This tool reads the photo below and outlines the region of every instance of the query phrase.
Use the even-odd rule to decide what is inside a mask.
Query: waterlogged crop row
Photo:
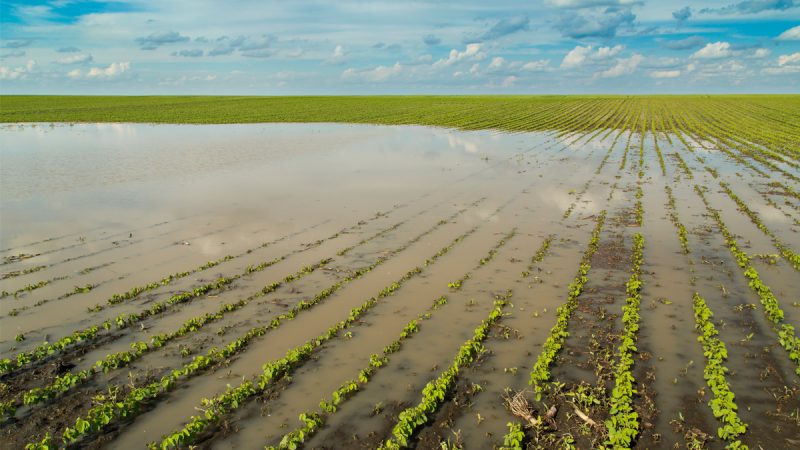
[[[435,300],[429,310],[408,323],[400,334],[400,337],[385,347],[381,355],[374,354],[370,356],[367,366],[360,370],[357,379],[344,381],[337,390],[333,392],[329,400],[323,399],[320,403],[320,409],[315,412],[307,411],[299,415],[302,426],[284,435],[277,446],[267,446],[267,450],[278,449],[294,449],[299,447],[322,427],[330,415],[334,414],[342,403],[364,388],[373,377],[378,369],[385,367],[390,362],[390,356],[400,350],[403,342],[409,339],[419,331],[419,327],[422,322],[431,318],[433,313],[448,303],[448,296],[441,296]],[[512,230],[490,249],[486,257],[482,258],[477,267],[485,265],[493,259],[499,249],[510,239],[514,236],[516,230]],[[451,282],[447,286],[456,291],[462,289],[462,283],[472,275],[468,271],[457,283]]]
[[[633,237],[634,244],[633,248],[631,276],[626,284],[626,303],[623,307],[623,332],[617,352],[617,365],[615,371],[615,383],[610,400],[610,417],[605,421],[608,437],[606,444],[614,448],[630,448],[638,435],[639,425],[638,414],[633,409],[633,397],[636,393],[634,386],[635,382],[632,372],[634,361],[634,355],[637,351],[636,344],[639,327],[642,282],[640,278],[643,259],[644,237],[637,232]]]
[[[720,185],[726,193],[737,205],[740,211],[747,215],[754,224],[766,235],[770,237],[775,247],[781,254],[791,265],[794,269],[800,271],[800,256],[775,236],[773,232],[766,227],[755,212],[747,206],[745,202],[735,194],[727,183],[720,181]]]
[[[557,323],[552,329],[543,346],[542,350],[532,368],[530,379],[530,383],[534,388],[537,398],[540,399],[546,382],[550,379],[550,366],[563,345],[564,341],[568,335],[567,329],[570,317],[577,305],[577,299],[583,291],[583,287],[588,280],[587,275],[590,269],[590,261],[599,246],[599,238],[605,219],[606,214],[605,210],[598,215],[595,227],[592,233],[590,241],[580,263],[580,266],[573,282],[570,283],[567,301],[557,309]]]
[[[13,360],[6,358],[0,361],[0,374],[5,374],[24,367],[27,365],[63,351],[75,344],[91,341],[97,338],[101,330],[110,330],[115,324],[118,329],[126,328],[149,317],[158,315],[175,305],[189,302],[206,294],[211,291],[223,289],[232,283],[233,279],[221,277],[214,281],[200,286],[191,291],[175,294],[167,300],[155,303],[148,309],[135,314],[121,314],[111,320],[107,320],[99,325],[93,325],[66,336],[51,344],[46,342],[29,351],[24,351],[17,354]]]
[[[191,318],[174,331],[153,336],[149,341],[139,341],[131,343],[131,350],[107,355],[93,364],[92,368],[73,373],[69,372],[56,378],[52,383],[41,388],[33,388],[23,394],[23,402],[26,406],[42,403],[66,392],[80,385],[93,378],[97,372],[104,372],[126,366],[150,352],[161,348],[169,342],[173,340],[199,330],[206,325],[220,320],[229,313],[241,309],[255,299],[273,292],[284,285],[302,278],[329,263],[332,259],[324,259],[313,265],[304,267],[297,272],[265,286],[257,293],[233,303],[226,304],[219,308],[217,312]],[[273,322],[274,329],[285,319],[293,317],[301,310],[309,307],[311,302],[301,302],[288,312],[277,317]],[[8,414],[13,414],[19,400],[0,405],[0,409]],[[322,298],[315,297],[313,302],[318,302]]]
[[[695,185],[695,190],[700,197],[722,233],[729,249],[746,278],[750,287],[759,297],[766,316],[771,322],[779,337],[778,341],[788,354],[790,359],[796,364],[795,373],[800,376],[800,338],[796,337],[794,326],[784,322],[784,312],[780,307],[777,299],[769,287],[762,282],[756,269],[750,263],[750,257],[740,249],[735,239],[723,222],[718,210],[711,207],[700,186]]]
[[[37,272],[48,267],[44,265],[39,265],[35,266],[21,270],[17,270],[6,272],[0,275],[0,280],[3,280]]]
[[[429,382],[422,390],[422,398],[418,404],[399,413],[398,421],[392,429],[391,436],[380,448],[397,449],[409,446],[413,434],[423,425],[427,423],[431,416],[444,401],[455,382],[461,369],[469,366],[480,353],[484,351],[483,342],[487,337],[491,326],[503,316],[503,312],[512,294],[509,290],[505,295],[497,297],[494,303],[494,308],[488,316],[475,330],[473,336],[462,345],[449,368],[441,373],[436,379]]]
[[[205,355],[197,356],[189,363],[163,377],[159,380],[143,387],[134,388],[122,400],[100,402],[90,410],[85,418],[77,418],[74,427],[67,428],[63,433],[62,441],[67,444],[76,442],[85,436],[100,431],[113,422],[121,418],[128,418],[138,413],[143,402],[154,399],[173,388],[180,382],[228,359],[242,351],[255,339],[265,334],[270,330],[276,328],[286,319],[292,319],[297,315],[290,312],[283,317],[274,319],[269,325],[250,329],[242,336],[221,349],[213,348]],[[298,356],[306,346],[302,346],[290,351],[285,358],[279,361],[285,361],[289,358],[296,362]],[[399,287],[396,283],[383,291],[382,295],[388,295]],[[331,291],[326,289],[317,294],[317,298],[324,298],[330,295]],[[458,237],[451,246],[463,239],[472,231]],[[307,309],[311,302],[306,302],[301,309]],[[409,273],[418,274],[421,269],[416,269]],[[449,246],[439,252],[449,252]],[[228,403],[233,399],[225,397]],[[247,382],[251,387],[253,383]],[[316,343],[314,339],[310,342]]]
[[[254,299],[270,294],[285,284],[296,280],[329,263],[332,259],[325,259],[312,266],[305,267],[296,273],[288,275],[282,280],[270,283],[257,292],[244,299],[234,303],[224,305],[217,313],[211,313],[189,320],[178,329],[172,332],[154,336],[150,342],[136,342],[131,344],[132,350],[108,355],[95,363],[94,368],[105,371],[125,366],[146,353],[161,347],[171,340],[200,329],[205,324],[219,320],[227,313],[240,309]],[[448,222],[444,219],[400,247],[384,255],[368,266],[355,271],[343,279],[324,289],[309,301],[301,301],[287,312],[272,320],[272,329],[277,328],[284,319],[293,319],[296,314],[317,304],[332,295],[350,282],[361,277],[383,263],[391,257],[402,251]],[[25,404],[34,404],[47,400],[88,380],[95,372],[90,368],[76,374],[69,373],[59,377],[49,386],[28,391],[24,397]],[[15,401],[0,404],[0,411],[11,415],[15,409]]]
[[[547,255],[551,244],[556,235],[551,235],[547,236],[532,257],[526,271],[522,272],[521,276],[524,278],[528,278],[535,268],[537,264],[541,262]]]
[[[154,303],[150,308],[137,314],[122,314],[99,325],[93,325],[82,330],[78,330],[52,344],[45,343],[28,352],[22,352],[16,355],[15,360],[8,359],[0,360],[0,375],[22,367],[26,365],[62,351],[74,344],[84,341],[90,341],[96,339],[101,328],[109,331],[114,323],[119,328],[126,328],[147,318],[158,315],[165,311],[171,306],[182,303],[186,303],[211,291],[223,288],[243,276],[262,271],[271,266],[286,259],[290,256],[320,245],[324,240],[319,240],[311,245],[259,264],[249,266],[241,273],[229,278],[222,277],[215,281],[199,286],[192,291],[173,295],[169,300]],[[408,245],[420,239],[425,235],[431,233],[445,222],[440,222],[407,244]],[[342,233],[342,230],[332,235],[325,240],[334,239]],[[466,210],[461,210],[451,215],[448,219],[454,218]]]
[[[202,416],[193,416],[184,427],[163,438],[160,445],[162,449],[174,448],[191,444],[211,425],[218,422],[226,415],[240,406],[244,401],[265,390],[275,381],[287,375],[309,358],[312,353],[326,342],[338,336],[341,331],[349,328],[384,298],[391,296],[409,280],[422,273],[425,269],[416,267],[405,274],[398,280],[385,288],[378,294],[365,301],[362,305],[351,310],[347,318],[330,327],[326,332],[288,351],[285,357],[265,364],[262,373],[256,377],[255,383],[249,380],[245,381],[235,388],[229,388],[225,393],[211,399],[203,399],[201,407],[204,412]],[[425,261],[425,268],[447,253],[456,245],[477,229],[474,228],[460,236]]]
[[[686,254],[690,253],[690,250],[688,242],[688,232],[684,225],[681,222],[677,212],[676,201],[671,188],[667,185],[664,186],[668,197],[668,202],[667,204],[669,217],[676,229],[683,252]]]
[[[719,438],[727,442],[726,449],[747,449],[748,447],[740,442],[740,437],[747,431],[747,426],[738,415],[735,397],[725,376],[728,371],[723,362],[727,359],[727,350],[725,345],[718,337],[718,331],[711,320],[713,313],[699,294],[695,292],[693,302],[696,328],[700,334],[697,339],[702,345],[706,361],[704,372],[704,377],[713,395],[709,402],[713,414],[721,423],[718,432]]]

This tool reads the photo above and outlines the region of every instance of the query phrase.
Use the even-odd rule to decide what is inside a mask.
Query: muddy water
[[[491,308],[494,295],[513,289],[512,305],[485,344],[489,352],[461,374],[459,388],[481,385],[467,397],[447,398],[438,416],[419,434],[418,447],[438,447],[437,439],[463,439],[466,448],[488,448],[501,442],[511,416],[500,399],[506,388],[522,391],[576,271],[598,212],[606,209],[608,221],[565,346],[571,357],[557,358],[551,371],[557,379],[610,386],[585,365],[595,329],[608,333],[595,350],[613,355],[620,330],[632,235],[640,231],[645,237],[640,334],[634,375],[658,413],[649,415],[640,448],[685,445],[685,431],[695,429],[714,436],[718,425],[706,404],[710,396],[702,375],[705,361],[695,333],[691,297],[696,290],[707,299],[729,351],[729,382],[753,435],[743,438],[748,443],[779,447],[800,432],[788,413],[798,406],[796,375],[760,305],[693,189],[694,183],[710,188],[706,196],[749,254],[775,254],[775,246],[718,187],[724,179],[788,248],[800,249],[791,206],[769,204],[768,179],[714,148],[714,143],[693,141],[690,149],[658,136],[666,173],[662,173],[652,136],[609,133],[590,138],[579,134],[467,132],[418,127],[311,124],[196,126],[23,124],[0,128],[0,253],[1,291],[18,292],[0,299],[0,356],[7,358],[122,314],[134,314],[221,277],[236,277],[231,285],[170,307],[125,329],[102,333],[92,345],[78,345],[4,377],[0,401],[18,400],[27,389],[44,386],[66,370],[85,370],[104,357],[177,330],[186,322],[246,298],[249,303],[138,357],[129,366],[96,375],[46,406],[21,407],[14,422],[0,423],[0,438],[16,449],[46,432],[57,435],[90,409],[92,397],[111,388],[152,381],[235,339],[345,280],[336,293],[253,341],[224,363],[178,381],[173,390],[158,397],[107,434],[89,436],[84,444],[113,448],[140,448],[183,426],[206,399],[259,374],[262,365],[317,336],[416,266],[425,269],[367,312],[351,329],[326,343],[266,392],[245,402],[202,438],[204,447],[253,448],[276,443],[299,424],[297,415],[310,410],[367,365],[371,356],[396,339],[407,322],[430,311],[415,335],[308,440],[308,448],[371,448],[386,438],[400,410],[419,402],[421,388],[440,373]],[[784,259],[752,261],[785,310],[787,322],[796,324],[799,275]],[[682,255],[675,228],[667,214],[665,187],[673,189],[677,213],[689,231],[690,255]],[[105,304],[108,298],[185,271],[191,272],[116,305]],[[325,258],[330,262],[263,295],[261,289]],[[524,277],[538,244],[552,234],[550,253]],[[633,223],[637,184],[642,183],[643,226]],[[513,228],[516,232],[486,264],[480,261]],[[424,261],[463,234],[449,252],[427,267]],[[346,275],[377,263],[374,270],[350,282]],[[472,275],[458,291],[446,286],[468,272]],[[690,180],[673,155],[679,153],[695,176]],[[447,294],[449,303],[434,311],[432,301]],[[269,266],[250,274],[246,268],[271,261]],[[199,266],[226,256],[231,257],[208,269]],[[638,411],[646,406],[640,395],[634,400]],[[88,283],[90,292],[72,292]]]

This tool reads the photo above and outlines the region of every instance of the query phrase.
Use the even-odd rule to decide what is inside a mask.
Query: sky
[[[268,0],[111,0],[1,0],[0,5],[0,94],[189,94],[276,95],[399,94],[766,93],[800,93],[800,0],[642,0],[446,1]]]

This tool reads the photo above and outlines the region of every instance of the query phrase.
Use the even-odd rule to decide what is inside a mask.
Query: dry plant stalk
[[[525,420],[533,427],[538,427],[541,423],[541,418],[535,417],[533,415],[533,410],[524,394],[524,391],[520,391],[512,396],[507,394],[504,399],[506,406],[512,414]]]

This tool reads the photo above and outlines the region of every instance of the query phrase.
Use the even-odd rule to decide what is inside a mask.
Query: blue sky
[[[679,0],[674,2],[647,0],[444,1],[408,1],[304,0],[286,1],[124,0],[104,1],[56,0],[32,1],[1,0],[0,5],[0,93],[83,94],[233,94],[262,95],[335,94],[460,94],[800,92],[800,0]]]

